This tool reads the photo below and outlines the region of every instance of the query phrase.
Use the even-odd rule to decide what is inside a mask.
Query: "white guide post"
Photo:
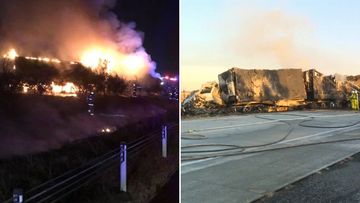
[[[127,192],[127,148],[125,143],[121,143],[120,148],[120,191],[125,192]]]
[[[166,158],[167,156],[167,127],[168,126],[164,125],[162,127],[162,157]]]

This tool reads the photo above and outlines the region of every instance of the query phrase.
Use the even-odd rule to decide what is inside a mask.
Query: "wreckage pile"
[[[226,103],[233,101],[226,101],[230,99],[226,97],[236,97],[239,102],[251,102],[256,101],[261,102],[272,101],[281,99],[292,100],[304,99],[306,96],[303,79],[302,78],[302,73],[301,69],[289,69],[271,70],[248,69],[233,68],[219,75],[219,81],[221,96]]]
[[[203,97],[201,95],[198,90],[190,92],[186,95],[182,95],[182,110],[183,114],[190,115],[209,114],[214,113],[214,110],[218,109],[220,105],[218,105],[212,101],[208,101]]]
[[[357,76],[348,76],[347,75],[346,80],[350,82],[358,87],[360,87],[360,75],[355,75]]]
[[[223,104],[221,97],[220,99],[220,94],[217,82],[207,82],[201,86],[200,90],[196,90],[191,92],[186,92],[184,91],[181,93],[182,115],[200,115],[207,114],[209,115],[218,114],[224,111],[224,110],[229,111],[229,109],[222,108]]]
[[[293,109],[314,108],[347,108],[349,105],[349,96],[352,90],[360,91],[360,75],[356,76],[346,76],[334,75],[326,76],[322,74],[314,69],[303,71],[300,69],[291,69],[269,70],[232,68],[219,75],[219,84],[215,82],[209,82],[204,84],[199,90],[182,94],[182,115],[214,115],[223,113],[240,112],[258,112],[285,111]]]

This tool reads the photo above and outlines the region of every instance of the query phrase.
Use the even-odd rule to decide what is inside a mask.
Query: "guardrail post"
[[[13,203],[22,203],[24,202],[23,191],[23,190],[19,188],[15,188],[13,191]]]
[[[164,125],[162,127],[162,157],[166,158],[167,156],[167,127],[168,126]]]
[[[95,94],[92,90],[87,96],[88,112],[91,116],[92,116],[96,115],[94,113],[94,104]]]
[[[125,192],[127,192],[127,148],[125,143],[121,143],[120,148],[120,191]]]

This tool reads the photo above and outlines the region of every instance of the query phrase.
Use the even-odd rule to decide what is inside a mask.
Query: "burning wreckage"
[[[200,89],[192,92],[181,92],[182,115],[216,114],[221,113],[227,113],[236,111],[241,112],[261,112],[284,111],[295,109],[312,108],[348,108],[350,105],[349,100],[351,94],[360,90],[360,76],[346,76],[334,75],[326,76],[314,69],[303,71],[300,69],[287,69],[271,70],[232,68],[218,75],[219,82],[209,82],[202,85]]]
[[[116,1],[110,1],[96,0],[92,1],[74,0],[50,1],[46,0],[30,1],[17,1],[0,1],[0,16],[1,22],[0,31],[1,35],[0,46],[0,93],[36,93],[60,96],[76,96],[93,90],[102,94],[119,94],[128,96],[151,95],[159,95],[162,90],[169,86],[176,86],[178,77],[162,77],[156,70],[156,62],[152,60],[151,56],[143,46],[145,33],[137,28],[135,22],[122,22],[114,11],[117,4]],[[168,96],[175,97],[179,94],[174,92],[177,88],[167,88]]]
[[[103,60],[96,55],[89,59],[86,53],[81,62],[69,61],[63,61],[56,58],[24,56],[19,56],[15,49],[11,49],[0,58],[0,91],[5,92],[29,94],[40,94],[67,97],[76,97],[80,94],[88,93],[93,91],[104,94],[121,94],[131,96],[138,95],[143,95],[152,90],[151,87],[144,87],[135,80],[129,80],[127,82],[125,78],[127,73],[121,76],[111,73],[111,66],[109,66],[109,60]],[[124,60],[124,64],[128,70],[134,75],[146,64],[135,58],[131,56]],[[166,77],[160,77],[156,78],[150,77],[144,79],[149,86],[156,86],[153,89],[159,89],[157,86],[169,86],[168,83],[173,83],[172,78]],[[95,58],[97,62],[93,62]],[[140,75],[144,75],[142,72]]]

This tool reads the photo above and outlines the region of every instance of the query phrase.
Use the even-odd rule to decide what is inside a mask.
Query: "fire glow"
[[[13,66],[13,70],[16,71],[15,61],[17,57],[23,57],[28,60],[38,61],[46,63],[54,63],[61,64],[59,63],[70,64],[81,64],[95,72],[104,72],[111,75],[119,75],[131,80],[135,79],[149,73],[154,77],[150,70],[153,65],[149,55],[142,51],[126,54],[109,49],[99,48],[91,48],[83,52],[80,58],[79,62],[75,61],[63,61],[56,58],[27,56],[19,56],[15,49],[12,48],[2,56],[14,62]],[[53,83],[45,88],[49,89],[43,94],[58,96],[72,96],[76,97],[79,90],[74,83],[70,82],[59,84]],[[31,87],[27,84],[23,86],[23,93],[29,93],[38,88],[35,87]],[[171,77],[167,76],[162,78],[159,73],[155,73],[153,68],[153,73],[159,74],[158,79],[164,80],[177,81],[177,77]]]
[[[26,59],[30,60],[34,60],[46,62],[51,63],[49,62],[54,63],[60,63],[62,62],[58,59],[54,58],[43,57],[39,57],[25,56]],[[3,57],[11,60],[15,60],[17,56],[18,58],[19,56],[16,51],[15,49],[11,48],[7,53],[3,55]]]
[[[67,82],[63,85],[56,84],[53,82],[52,81],[51,86],[52,90],[50,94],[54,95],[55,96],[61,96],[65,97],[66,96],[70,96],[77,97],[77,94],[76,94],[79,90],[77,86],[73,83],[71,82]]]
[[[44,93],[47,95],[60,96],[64,97],[69,96],[73,97],[77,97],[77,93],[79,89],[74,83],[70,82],[65,82],[65,84],[57,84],[53,81],[52,80],[49,90]],[[48,63],[59,63],[63,62],[58,59],[54,58],[42,57],[38,57],[26,56],[24,57],[28,60],[33,60],[40,61]],[[13,61],[19,56],[16,51],[16,50],[12,48],[7,53],[2,56],[5,58]],[[26,83],[22,85],[22,93],[26,94],[30,92],[31,89],[37,89],[36,86],[30,86],[30,85]],[[13,70],[16,70],[16,67],[14,63],[13,68]],[[75,63],[77,62],[72,62]]]
[[[19,50],[19,55],[23,57],[28,56],[26,59],[52,63],[62,63],[62,68],[69,64],[80,64],[91,69],[96,73],[105,73],[115,76],[119,76],[128,80],[141,80],[146,78],[150,75],[155,78],[161,78],[160,74],[156,72],[156,64],[151,58],[150,54],[147,53],[143,45],[144,39],[144,33],[136,29],[136,22],[125,23],[120,21],[112,9],[116,6],[116,1],[98,0],[93,1],[73,0],[50,1],[46,0],[39,1],[27,1],[19,3],[16,1],[0,1],[2,6],[7,12],[3,14],[5,19],[10,19],[12,20],[2,22],[2,27],[9,28],[1,40],[6,46],[10,45]],[[6,54],[6,57],[16,58],[17,54],[14,54],[15,50],[12,53]],[[31,13],[33,21],[23,20],[28,17],[28,13]],[[31,53],[39,53],[39,55],[35,55]]]
[[[80,62],[70,61],[70,64],[80,63],[86,67],[90,68],[93,70],[101,69],[105,69],[105,72],[111,74],[116,74],[121,73],[122,76],[132,77],[144,74],[150,65],[148,59],[140,54],[137,53],[125,55],[113,51],[100,48],[93,48],[83,52],[82,56],[80,58]],[[49,63],[61,63],[64,62],[56,58],[42,57],[25,56],[26,59],[30,60],[34,60]],[[16,51],[16,50],[12,48],[7,53],[2,56],[11,60],[15,60],[19,56]]]
[[[8,58],[14,60],[17,56],[18,58],[18,55],[15,49],[10,49],[7,53],[3,55],[4,58]]]
[[[114,54],[99,48],[94,48],[96,49],[91,49],[87,51],[84,52],[81,57],[80,61],[84,66],[89,67],[94,70],[95,69],[100,67],[103,66],[106,68],[106,72],[110,72],[114,67],[114,58],[115,60]]]
[[[126,55],[113,51],[103,49],[99,48],[91,49],[84,52],[80,60],[83,65],[90,68],[93,70],[104,68],[106,73],[113,74],[119,74],[124,75],[128,77],[131,77],[144,74],[149,65],[147,60],[139,54],[130,54]]]
[[[61,63],[61,62],[60,60],[55,58],[39,57],[34,57],[26,56],[25,58],[29,60],[34,60],[46,62],[51,63]]]
[[[71,82],[67,82],[64,84],[58,84],[53,81],[52,81],[50,86],[49,87],[51,88],[45,88],[48,90],[43,93],[46,95],[58,96],[63,97],[77,97],[77,92],[78,94],[79,89],[75,84]],[[37,90],[37,86],[35,85],[30,85],[26,83],[25,82],[22,86],[22,93],[25,94],[30,94],[36,90]]]

